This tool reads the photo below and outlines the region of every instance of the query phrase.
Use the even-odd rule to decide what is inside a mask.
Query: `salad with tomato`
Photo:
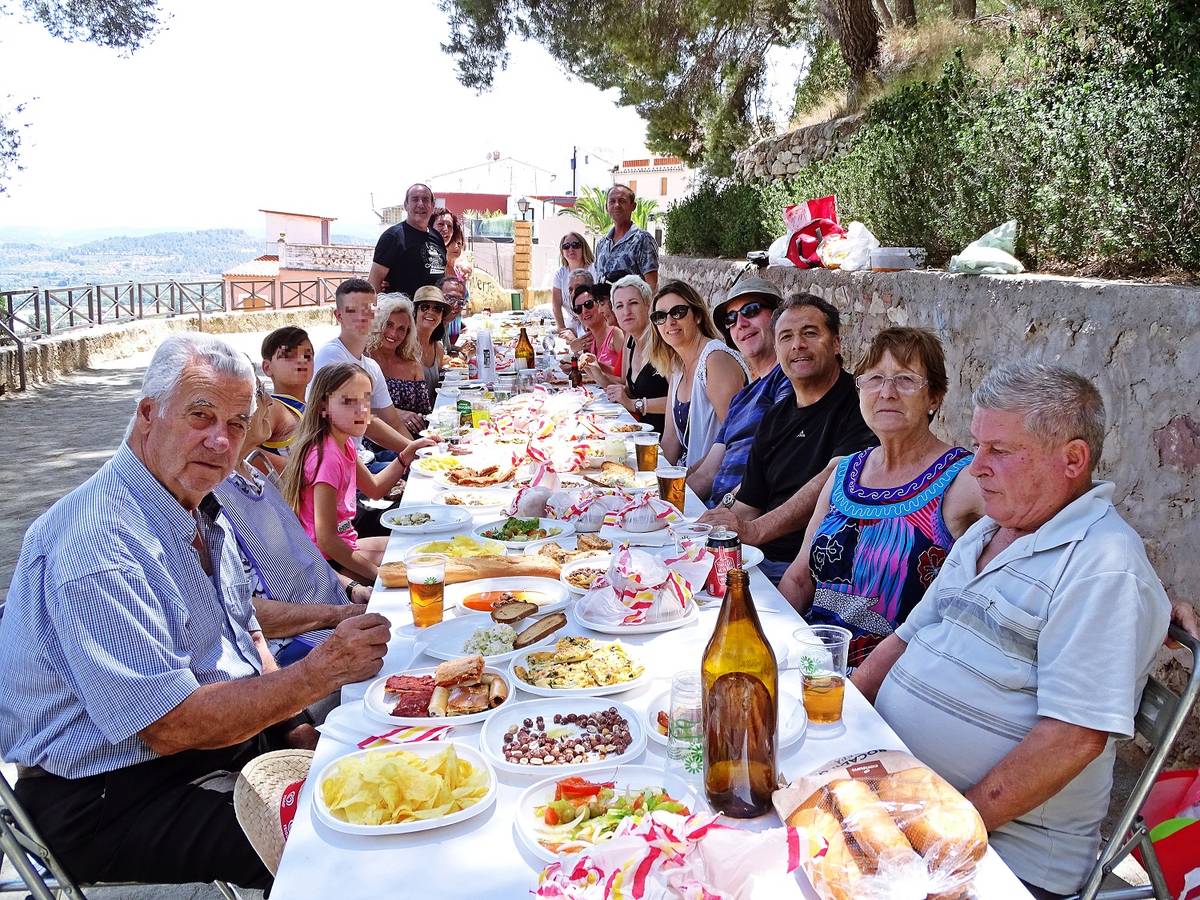
[[[649,787],[638,790],[627,788],[622,791],[615,790],[615,782],[591,782],[579,776],[572,776],[557,781],[553,800],[534,809],[539,820],[534,830],[541,845],[552,852],[565,854],[578,852],[610,837],[627,817],[638,821],[643,815],[658,810],[684,815],[691,814],[687,806],[669,796],[665,789]]]

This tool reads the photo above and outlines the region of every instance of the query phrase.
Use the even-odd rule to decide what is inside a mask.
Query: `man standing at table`
[[[1080,375],[1058,366],[1020,361],[992,370],[975,392],[971,432],[977,449],[970,468],[983,493],[986,514],[959,538],[921,602],[854,674],[853,681],[915,755],[964,793],[982,815],[992,846],[1037,897],[1056,897],[1077,891],[1096,858],[1102,820],[1109,806],[1116,738],[1131,736],[1142,690],[1168,626],[1171,606],[1136,534],[1113,507],[1114,484],[1092,479],[1103,448],[1106,412],[1098,390]]]
[[[810,293],[792,294],[773,314],[775,350],[778,362],[791,385],[793,394],[766,411],[756,431],[741,484],[733,504],[708,510],[699,521],[727,527],[738,533],[742,543],[759,547],[767,558],[760,567],[776,585],[800,550],[806,526],[824,484],[835,464],[831,460],[879,443],[862,417],[852,376],[842,368],[839,312],[830,303]]]
[[[378,239],[368,280],[376,291],[401,292],[411,298],[420,286],[435,285],[446,271],[446,248],[440,233],[428,227],[435,203],[432,191],[426,184],[416,183],[407,189],[404,202],[405,220],[385,230]]]
[[[230,473],[239,456],[254,404],[255,379],[248,359],[215,337],[184,333],[166,339],[150,361],[127,437],[107,464],[38,519],[26,533],[0,629],[0,755],[18,766],[17,796],[67,870],[81,881],[205,882],[219,879],[250,887],[268,887],[271,877],[236,822],[231,793],[215,788],[213,776],[236,770],[270,745],[262,732],[341,687],[377,674],[391,633],[386,619],[372,613],[345,620],[327,641],[291,667],[276,669],[259,630],[233,532],[211,491]]]
[[[635,274],[640,276],[656,291],[658,284],[658,247],[653,237],[631,221],[636,205],[636,196],[629,186],[615,183],[609,190],[606,197],[606,209],[614,224],[605,236],[597,242],[593,269],[598,281],[611,282],[624,275]]]
[[[709,452],[688,474],[687,484],[710,508],[724,500],[726,507],[733,506],[736,490],[741,483],[755,432],[768,408],[793,396],[793,389],[776,358],[772,313],[784,299],[775,285],[760,276],[741,279],[731,290],[727,297],[713,308],[714,323],[725,338],[742,356],[750,371],[751,381],[733,397],[726,417]]]

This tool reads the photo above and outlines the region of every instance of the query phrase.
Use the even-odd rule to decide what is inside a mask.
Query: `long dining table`
[[[520,795],[548,772],[534,768],[529,777],[498,771],[497,801],[479,816],[440,828],[414,833],[376,836],[342,833],[322,824],[313,813],[314,777],[333,761],[357,750],[356,740],[388,729],[362,715],[362,700],[369,682],[344,687],[340,706],[330,717],[338,726],[321,735],[293,820],[271,897],[285,899],[315,897],[351,900],[373,898],[519,898],[530,894],[545,863],[528,851],[514,832],[515,812]],[[902,742],[855,687],[847,681],[842,722],[837,726],[809,727],[800,741],[778,752],[778,767],[788,780],[817,770],[829,761],[870,750],[905,750]],[[720,604],[710,603],[687,625],[662,633],[621,636],[622,640],[648,669],[651,679],[645,686],[607,698],[633,707],[645,725],[648,705],[669,690],[672,674],[682,669],[697,669],[717,618]],[[368,608],[390,620],[393,632],[381,675],[434,665],[440,661],[420,652],[418,630],[414,628],[407,589],[387,589],[377,582]],[[782,666],[795,644],[794,633],[808,626],[757,567],[750,574],[750,590],[765,632]],[[979,900],[1016,900],[1031,896],[990,846],[976,873],[975,890]],[[410,474],[401,506],[430,503],[443,488],[433,478]],[[650,740],[638,763],[683,774],[680,764],[667,758],[664,747]],[[402,560],[409,549],[433,537],[391,534],[385,561]],[[478,747],[481,724],[453,726],[448,739]],[[799,672],[787,669],[780,674],[780,689],[801,696]],[[759,829],[781,826],[775,813],[736,822],[739,826]],[[437,540],[470,534],[472,526],[497,517],[486,511],[456,532],[438,533]],[[701,514],[705,507],[689,489],[683,514],[690,519]],[[576,622],[572,609],[567,608],[568,624],[559,634],[593,634]],[[803,893],[812,900],[819,897],[801,872],[796,873]],[[516,701],[542,699],[517,689]],[[697,782],[701,809],[705,809],[702,785]],[[455,402],[443,395],[438,404]]]

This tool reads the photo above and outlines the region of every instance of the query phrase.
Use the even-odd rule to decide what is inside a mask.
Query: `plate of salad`
[[[629,818],[637,820],[649,812],[660,810],[686,815],[696,810],[697,792],[681,777],[660,767],[629,765],[587,772],[586,777],[578,775],[550,777],[525,790],[518,803],[516,829],[523,844],[541,860],[552,862],[565,855],[585,850],[611,837],[621,822]]]
[[[573,534],[575,530],[571,522],[547,518],[511,516],[505,519],[485,523],[474,528],[475,535],[503,543],[507,549],[519,550]]]

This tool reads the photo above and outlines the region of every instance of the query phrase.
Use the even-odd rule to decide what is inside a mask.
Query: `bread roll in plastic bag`
[[[981,818],[970,802],[942,778],[907,753],[875,750],[830,762],[819,771],[799,779],[775,793],[772,800],[782,820],[806,834],[809,852],[802,866],[822,900],[922,900],[927,897],[944,899],[971,897],[976,865],[987,850],[987,833]]]

